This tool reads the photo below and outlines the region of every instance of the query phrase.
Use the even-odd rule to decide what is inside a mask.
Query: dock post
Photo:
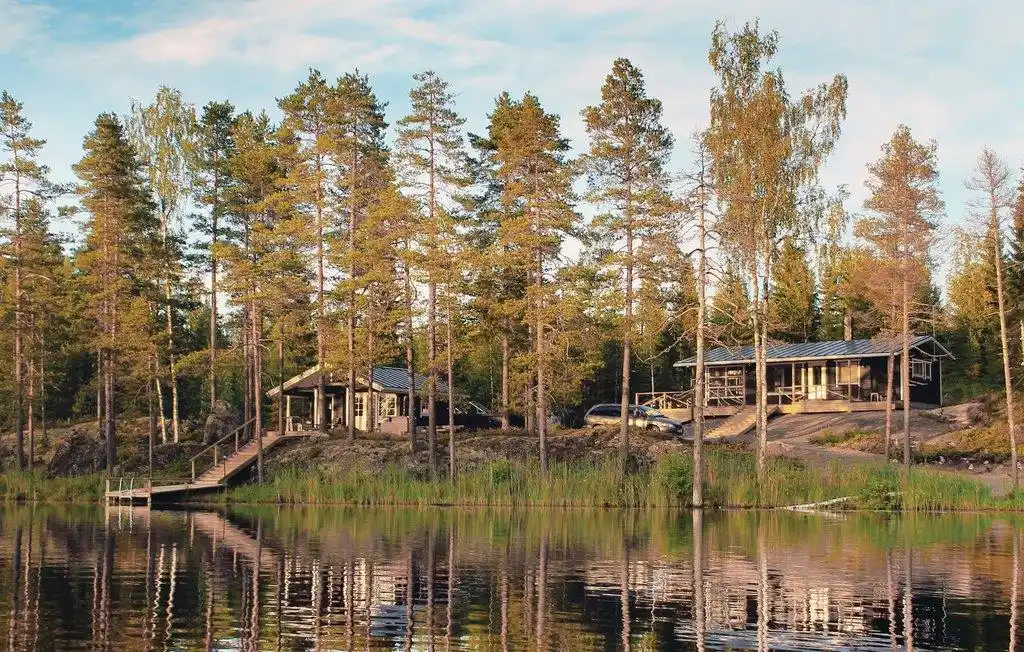
[[[195,459],[191,460],[191,479],[194,484],[196,477],[196,472]]]

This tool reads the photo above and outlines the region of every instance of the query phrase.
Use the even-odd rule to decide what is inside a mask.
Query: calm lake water
[[[18,508],[0,509],[0,632],[5,649],[214,650],[392,650],[829,649],[1014,649],[1019,638],[1021,523],[1008,516],[970,515],[911,516],[722,512],[704,514],[571,511],[404,510],[267,508],[214,512],[107,508]]]

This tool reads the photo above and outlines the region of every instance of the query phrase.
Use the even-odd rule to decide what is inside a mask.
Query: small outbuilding
[[[320,404],[325,403],[329,428],[344,427],[348,402],[353,401],[354,425],[359,430],[369,430],[373,419],[377,428],[389,432],[404,432],[408,426],[408,419],[419,415],[419,397],[426,394],[428,376],[416,373],[411,377],[405,368],[383,366],[373,367],[372,381],[367,379],[365,372],[357,375],[354,391],[349,391],[347,373],[343,371],[321,371],[318,365],[295,376],[284,383],[286,431],[314,430],[319,428]],[[446,396],[449,386],[440,376],[436,381],[438,396]],[[325,396],[319,396],[319,380],[324,374]],[[410,381],[414,387],[413,406],[409,405],[409,391]],[[266,393],[271,398],[277,398],[279,390],[276,386]]]
[[[833,407],[837,409],[883,409],[887,400],[902,401],[900,374],[903,340],[898,337],[768,345],[767,350],[767,392],[769,405],[794,406],[789,411],[799,411],[799,407],[813,404],[819,408]],[[714,348],[705,355],[706,390],[705,405],[711,407],[754,405],[756,397],[755,362],[753,346]],[[916,335],[910,341],[910,403],[937,407],[942,404],[942,360],[954,356],[931,335]],[[886,397],[888,361],[891,354],[894,358],[893,397]],[[674,363],[676,368],[693,369],[697,358],[691,357]]]

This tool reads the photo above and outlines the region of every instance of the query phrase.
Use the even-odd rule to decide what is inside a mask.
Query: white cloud
[[[15,0],[0,0],[0,55],[13,51],[21,45],[29,42],[43,30],[47,16],[51,13],[51,9],[45,5]]]

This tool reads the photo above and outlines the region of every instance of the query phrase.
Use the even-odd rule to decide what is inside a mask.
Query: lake
[[[1021,538],[1016,517],[997,515],[814,514],[761,512],[518,511],[469,509],[261,508],[224,511],[170,511],[120,507],[10,507],[0,509],[0,634],[6,649],[345,650],[519,650],[851,649],[1014,649],[1017,642]]]

